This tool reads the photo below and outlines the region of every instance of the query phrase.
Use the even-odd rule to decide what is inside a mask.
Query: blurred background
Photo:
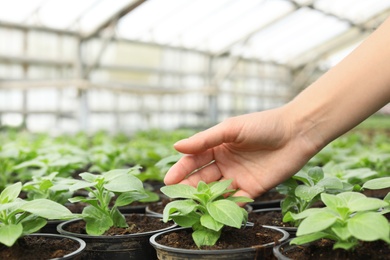
[[[132,132],[148,129],[204,128],[231,116],[273,108],[284,104],[349,53],[390,15],[390,0],[144,0],[0,0],[0,127],[18,127],[37,132],[41,131],[55,133],[86,131]]]

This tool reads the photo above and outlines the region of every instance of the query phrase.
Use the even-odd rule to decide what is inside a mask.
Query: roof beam
[[[125,6],[119,10],[110,17],[104,21],[99,25],[92,31],[82,36],[82,40],[88,40],[93,37],[96,36],[103,30],[127,14],[135,9],[140,5],[146,1],[147,0],[135,0]]]
[[[388,17],[390,13],[390,9],[387,9],[368,20],[360,26],[352,26],[350,30],[343,34],[324,42],[320,45],[316,46],[312,49],[298,55],[299,59],[295,58],[290,62],[289,61],[288,65],[296,68],[306,63],[311,62],[316,62],[322,59],[326,56],[341,50],[358,41],[363,39],[370,34],[373,29],[380,24]]]
[[[247,34],[239,39],[231,43],[223,49],[221,50],[213,56],[220,56],[224,54],[230,50],[233,46],[237,44],[241,44],[245,45],[248,41],[253,36],[261,30],[273,25],[279,21],[283,19],[298,9],[295,8],[290,11],[270,21],[263,25],[262,25],[251,32]]]
[[[25,64],[38,65],[47,66],[66,67],[70,67],[74,65],[74,62],[70,61],[53,59],[46,59],[29,57],[21,56],[16,56],[0,55],[0,62],[3,63],[8,63]]]
[[[78,36],[78,33],[71,31],[52,28],[41,26],[30,25],[24,24],[14,23],[12,22],[0,21],[0,28],[5,28],[22,30],[27,31],[38,31],[52,33],[66,35],[74,36]]]

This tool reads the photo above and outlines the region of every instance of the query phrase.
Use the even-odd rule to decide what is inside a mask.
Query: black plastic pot
[[[273,248],[273,254],[276,259],[281,260],[304,259],[369,259],[390,259],[390,248],[388,243],[382,240],[372,241],[360,241],[359,245],[351,250],[347,250],[339,248],[333,249],[334,241],[326,239],[321,239],[302,245],[290,245],[291,239],[290,239]]]
[[[163,214],[152,209],[151,205],[147,205],[149,206],[146,206],[145,211],[145,213],[158,216],[161,217],[163,216]],[[154,204],[158,205],[162,205],[163,202],[157,202]]]
[[[54,234],[59,234],[57,230],[57,226],[61,223],[65,221],[62,220],[48,220],[46,225],[39,230],[39,233]]]
[[[102,235],[100,236],[93,236],[85,234],[75,233],[67,231],[67,226],[74,222],[83,221],[81,218],[60,223],[57,227],[58,233],[83,239],[86,243],[86,248],[83,254],[84,259],[118,260],[125,259],[139,259],[146,260],[151,259],[156,260],[156,252],[149,242],[149,238],[156,233],[172,229],[177,226],[174,224],[167,228],[143,233],[109,236]],[[148,215],[143,215],[146,217],[154,217],[159,218],[158,216]]]
[[[242,260],[265,259],[268,257],[272,256],[272,248],[275,244],[275,242],[272,242],[265,244],[251,247],[234,249],[208,250],[196,250],[177,248],[166,246],[158,243],[157,241],[159,237],[169,232],[176,231],[184,229],[185,228],[176,228],[174,229],[165,231],[151,236],[150,241],[151,245],[156,249],[157,255],[157,259],[163,260],[168,259],[178,259],[182,260],[195,259],[209,260],[228,259]],[[283,242],[289,238],[289,233],[281,229],[275,227],[271,227],[263,226],[263,227],[275,230],[279,232],[283,235],[281,239],[277,242]]]
[[[276,189],[272,189],[261,196],[254,201],[248,204],[251,205],[253,208],[253,210],[260,209],[271,208],[280,207],[282,199],[284,198],[284,195],[280,194]]]
[[[290,250],[295,246],[289,245],[289,244],[292,239],[289,239],[274,247],[273,248],[273,255],[277,258],[275,259],[282,260],[290,260],[292,259],[288,257],[284,255],[281,249],[283,248],[283,252],[285,250]]]
[[[37,247],[42,249],[38,250],[49,250],[48,248],[52,248],[54,255],[59,251],[64,249],[65,238],[67,241],[67,243],[72,243],[75,248],[72,252],[60,257],[51,258],[51,259],[62,260],[78,259],[78,258],[86,248],[86,243],[82,239],[75,237],[68,236],[59,234],[55,234],[33,233],[35,234],[30,234],[20,238],[17,247],[21,247],[26,246],[23,248],[24,252],[23,259],[34,259],[34,257],[38,257],[34,253]],[[7,250],[10,248],[3,246],[0,250]],[[37,241],[28,238],[34,238],[36,237],[40,239]],[[29,254],[28,248],[31,248],[31,254]],[[56,244],[57,241],[57,247]]]
[[[151,204],[147,206],[146,205],[145,212],[145,213],[158,216],[161,217],[164,215],[160,212],[155,211],[151,206]],[[251,213],[253,209],[253,207],[251,205],[247,204],[246,206],[245,204],[245,208],[249,214],[250,211]],[[164,203],[160,201],[161,202],[157,202],[154,204],[161,205]]]

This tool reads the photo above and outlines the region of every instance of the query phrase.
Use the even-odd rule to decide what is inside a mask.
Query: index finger
[[[203,153],[194,155],[185,155],[176,163],[170,168],[166,175],[163,182],[167,185],[174,184],[181,182],[189,176],[194,173],[201,170],[205,167],[212,163],[214,159],[213,152],[209,150]],[[208,180],[203,180],[206,182],[210,182],[210,180],[215,180],[219,178],[221,174],[217,171],[213,171],[204,177]]]

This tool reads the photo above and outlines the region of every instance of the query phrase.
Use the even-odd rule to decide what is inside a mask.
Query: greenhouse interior
[[[16,226],[29,227],[27,214],[37,215],[39,219],[70,219],[47,211],[37,204],[27,204],[38,199],[47,202],[51,197],[64,201],[93,203],[80,212],[87,223],[86,233],[95,235],[108,228],[103,223],[116,223],[121,216],[123,205],[144,200],[143,213],[148,203],[159,201],[163,197],[184,199],[163,185],[164,177],[173,164],[185,156],[173,146],[176,142],[216,125],[230,118],[255,112],[272,110],[288,103],[357,48],[390,16],[390,0],[106,0],[14,0],[0,2],[0,241],[9,247],[21,237],[41,230],[43,224],[29,230],[17,231]],[[308,236],[335,239],[333,249],[350,251],[363,241],[379,241],[388,247],[378,258],[367,255],[367,259],[390,259],[390,226],[383,216],[390,220],[390,146],[390,105],[385,105],[358,125],[331,142],[311,158],[293,177],[270,190],[279,194],[274,206],[280,207],[285,221],[291,224],[294,232],[286,231],[294,243],[303,243]],[[180,223],[189,213],[178,204],[163,212],[164,218]],[[215,227],[242,225],[241,219],[224,222],[224,217],[218,217],[201,230],[215,229],[209,238],[219,232]],[[123,259],[163,259],[164,254],[147,242],[147,250],[152,256],[129,256],[126,248]],[[133,199],[123,197],[108,211],[107,199],[119,198],[121,192],[134,192],[139,181],[144,189]],[[233,190],[224,190],[217,194],[185,195],[185,199],[197,197],[197,205],[203,203],[202,198],[228,198]],[[308,222],[317,223],[319,214],[331,216],[323,230],[310,231]],[[356,214],[362,220],[367,214],[378,229],[357,223]],[[197,192],[216,192],[217,187],[200,182]],[[310,215],[313,204],[323,202],[327,211]],[[228,215],[222,208],[214,208],[206,217]],[[268,206],[255,200],[247,204],[253,210]],[[86,238],[86,259],[100,259],[92,253]],[[94,229],[96,222],[89,222],[92,213],[99,217],[101,226]],[[21,209],[15,213],[7,203],[22,203]],[[193,171],[187,177],[217,162],[213,160]],[[372,196],[362,192],[384,190],[385,194]],[[338,259],[359,259],[342,253]],[[236,213],[245,219],[251,210]],[[204,216],[193,228],[207,223]],[[333,198],[339,202],[337,209],[331,207]],[[194,239],[198,250],[204,241]],[[56,205],[56,212],[68,212]],[[14,229],[4,230],[12,221]],[[273,243],[283,245],[284,237]],[[120,259],[106,255],[103,259]],[[236,259],[258,259],[254,256]],[[175,259],[190,259],[179,255]],[[80,191],[83,197],[73,196]],[[0,255],[0,259],[14,259]],[[123,183],[133,183],[131,188]]]
[[[23,126],[32,131],[72,132],[101,130],[134,132],[140,129],[156,128],[169,129],[186,126],[210,126],[230,116],[277,107],[287,102],[351,51],[389,15],[390,1],[265,0],[238,1],[234,0],[199,1],[179,0],[149,1],[107,0],[63,1],[18,0],[0,3],[0,32],[2,40],[0,44],[0,121],[2,126]]]

